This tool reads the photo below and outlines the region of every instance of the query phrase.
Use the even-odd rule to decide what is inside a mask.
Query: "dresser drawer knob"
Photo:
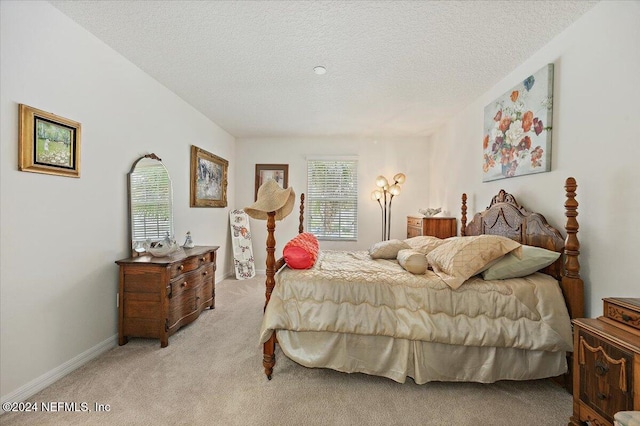
[[[184,265],[180,265],[178,268],[178,270],[182,271],[183,269],[184,271]]]
[[[201,263],[202,262],[205,262],[207,260],[205,259],[207,258],[204,257],[200,258]]]
[[[605,364],[598,360],[595,364],[595,370],[598,375],[602,376],[606,374],[609,370],[609,367]]]
[[[632,319],[631,316],[630,316],[626,314],[622,314],[621,316],[624,321],[627,322],[631,320]]]
[[[188,283],[187,281],[186,281],[182,283],[181,286],[181,287],[185,288],[183,287],[187,287]]]
[[[203,273],[203,277],[204,276],[208,275],[208,271],[204,271]]]

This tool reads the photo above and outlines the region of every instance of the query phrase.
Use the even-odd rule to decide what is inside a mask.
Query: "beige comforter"
[[[454,291],[430,270],[424,275],[414,275],[405,271],[395,260],[372,260],[366,252],[321,251],[315,266],[308,270],[294,270],[284,267],[276,276],[276,284],[262,322],[260,342],[264,344],[275,330],[312,331],[324,331],[366,335],[379,335],[411,340],[470,346],[503,347],[549,351],[570,351],[572,347],[570,321],[558,283],[551,277],[538,273],[522,278],[506,280],[487,281],[473,277]]]

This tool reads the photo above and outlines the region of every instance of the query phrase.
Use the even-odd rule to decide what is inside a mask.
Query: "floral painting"
[[[515,87],[485,107],[484,115],[483,162],[483,182],[535,173],[550,171],[551,161],[551,143],[553,87],[553,64],[549,64],[525,79]]]

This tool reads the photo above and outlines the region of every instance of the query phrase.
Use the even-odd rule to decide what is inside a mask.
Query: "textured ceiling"
[[[595,2],[574,1],[182,1],[61,1],[51,0],[52,4],[234,136],[425,136],[437,128],[457,109],[465,106],[491,87],[592,7]],[[314,75],[313,67],[323,65],[329,71],[323,76]]]

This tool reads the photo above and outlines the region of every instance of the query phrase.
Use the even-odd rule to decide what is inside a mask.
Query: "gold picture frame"
[[[71,120],[19,103],[19,134],[18,167],[20,171],[48,174],[79,178],[80,172],[81,124]]]
[[[257,200],[257,195],[259,187],[268,179],[274,179],[279,186],[285,190],[288,186],[288,164],[256,164],[255,171],[255,200]]]
[[[190,207],[227,207],[227,191],[228,161],[202,149],[192,145],[191,150],[190,195]]]

